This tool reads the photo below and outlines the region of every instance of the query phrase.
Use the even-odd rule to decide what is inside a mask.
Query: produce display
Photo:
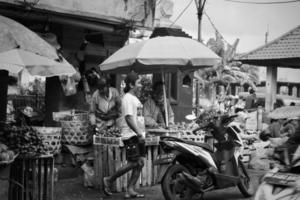
[[[121,132],[119,128],[115,126],[111,126],[113,127],[97,127],[96,130],[96,135],[100,135],[104,137],[121,137]]]
[[[13,150],[17,152],[21,155],[32,156],[37,156],[43,154],[45,154],[47,150],[44,144],[43,143],[43,136],[36,131],[36,130],[31,127],[27,126],[20,127],[14,126],[9,126],[5,128],[2,140],[3,140],[3,142]]]

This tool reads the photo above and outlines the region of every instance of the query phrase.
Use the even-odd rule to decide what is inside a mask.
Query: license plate
[[[174,158],[175,160],[176,155],[171,153],[167,154],[158,155],[156,160],[154,161],[154,165],[164,164],[173,162]]]
[[[269,173],[265,175],[264,181],[267,183],[275,185],[292,186],[295,184],[295,181],[300,179],[300,175],[288,173]]]

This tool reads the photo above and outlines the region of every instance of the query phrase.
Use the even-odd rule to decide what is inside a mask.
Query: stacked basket
[[[64,144],[77,145],[87,145],[91,143],[92,141],[92,135],[89,129],[89,113],[86,111],[77,111],[73,112],[71,117],[66,119],[60,120],[62,129],[62,141]]]
[[[61,149],[61,143],[62,129],[59,127],[41,127],[33,126],[32,128],[36,131],[43,136],[43,144],[45,147],[47,152],[45,153],[50,154],[56,154],[60,153]]]

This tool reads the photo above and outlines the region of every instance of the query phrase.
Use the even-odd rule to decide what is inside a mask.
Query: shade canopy
[[[54,59],[58,59],[58,55],[55,48],[53,47],[35,33],[27,28],[21,24],[9,18],[0,15],[0,53],[14,49],[20,49],[34,53],[48,58]]]
[[[19,49],[15,49],[0,53],[0,68],[8,71],[14,74],[18,73],[25,68],[31,75],[35,75],[48,77],[62,75],[66,75],[75,74],[76,70],[64,59],[62,57],[61,61],[58,61],[29,52]]]
[[[6,70],[11,73],[16,74],[25,68],[28,70],[31,75],[36,75],[49,77],[59,75],[71,75],[77,73],[73,66],[60,56],[54,47],[49,44],[39,36],[21,24],[11,19],[4,17],[0,15],[0,70]]]
[[[159,71],[170,72],[180,70],[184,71],[187,70],[195,70],[200,68],[209,67],[219,63],[221,59],[210,49],[201,43],[190,38],[166,36],[164,37],[158,37],[125,46],[117,51],[102,63],[100,65],[100,69],[103,71],[107,71],[113,73],[125,73],[132,70],[139,73],[151,73]]]

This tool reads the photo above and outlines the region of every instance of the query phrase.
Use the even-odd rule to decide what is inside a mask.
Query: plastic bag
[[[93,167],[86,162],[87,163],[84,163],[81,167],[84,172],[83,179],[83,183],[84,187],[94,187],[94,181],[95,173]]]
[[[70,96],[76,94],[77,90],[76,87],[76,83],[73,77],[62,77],[61,79],[61,83],[64,93],[66,96]]]

